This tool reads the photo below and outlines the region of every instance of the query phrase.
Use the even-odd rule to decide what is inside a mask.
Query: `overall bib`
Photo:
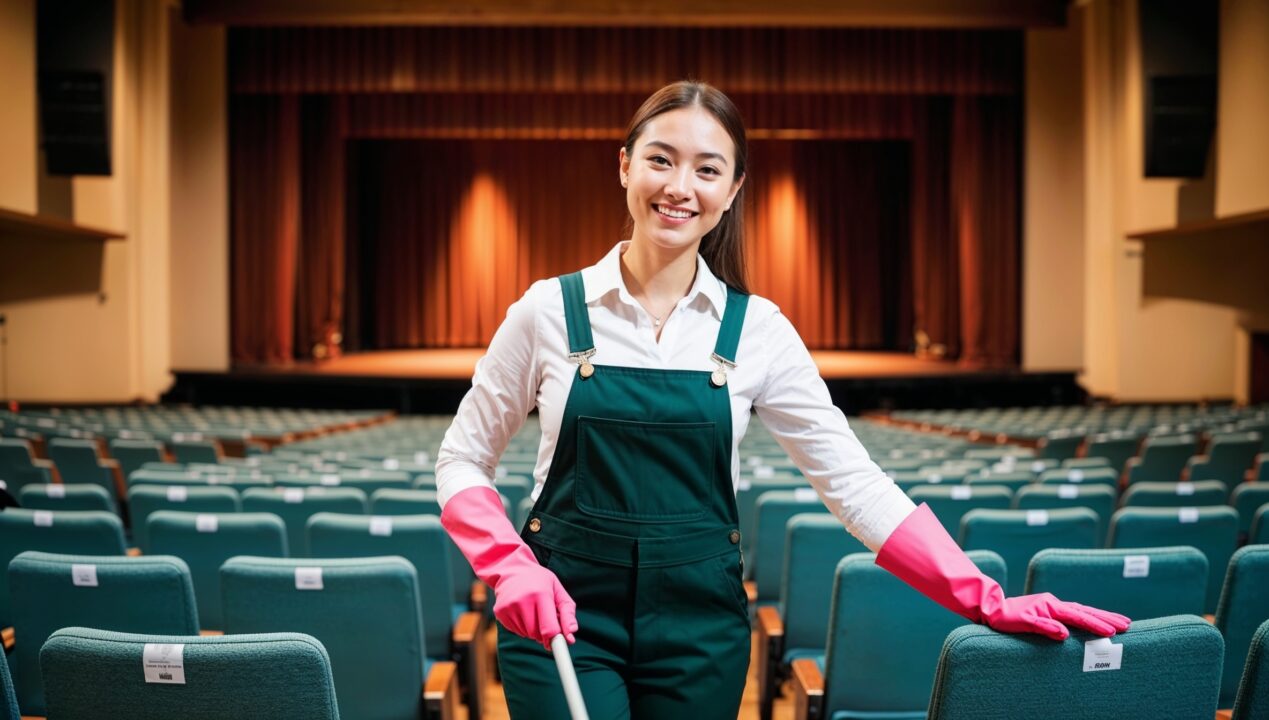
[[[714,352],[720,371],[667,370],[591,365],[588,358],[595,351],[580,272],[561,277],[571,357],[581,362],[571,386],[550,471],[521,535],[543,565],[555,573],[576,603],[579,628],[571,653],[590,716],[594,719],[736,720],[750,657],[750,627],[743,585],[737,513],[731,476],[732,414],[724,367],[733,365],[749,296],[730,290]],[[511,716],[516,720],[569,718],[553,658],[542,646],[499,627],[499,663]]]

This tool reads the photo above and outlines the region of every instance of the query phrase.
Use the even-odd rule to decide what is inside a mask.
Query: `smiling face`
[[[620,153],[620,175],[627,192],[627,205],[634,222],[632,241],[652,243],[665,249],[694,248],[706,234],[713,230],[732,203],[745,177],[735,178],[735,146],[727,131],[707,110],[693,106],[665,112],[648,121],[629,152],[623,147]]]

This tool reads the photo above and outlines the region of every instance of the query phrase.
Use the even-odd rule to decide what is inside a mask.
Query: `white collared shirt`
[[[750,298],[736,356],[736,367],[726,372],[733,416],[732,472],[733,490],[739,483],[739,445],[754,411],[846,529],[875,552],[916,506],[871,459],[835,405],[801,337],[773,302],[755,295]],[[471,389],[465,396],[439,450],[435,470],[439,502],[443,505],[458,492],[473,486],[494,487],[494,467],[533,407],[538,407],[541,430],[533,496],[537,497],[547,476],[557,442],[564,409],[578,365],[568,358],[569,348],[561,284],[554,278],[536,282],[513,304],[476,368]],[[712,354],[726,303],[726,288],[698,254],[696,278],[690,292],[667,314],[659,343],[650,314],[628,293],[620,273],[620,257],[628,243],[618,243],[602,260],[582,271],[595,349],[593,364],[662,369],[715,370]]]

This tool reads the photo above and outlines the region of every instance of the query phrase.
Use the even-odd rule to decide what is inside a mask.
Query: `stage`
[[[329,408],[380,408],[405,413],[453,413],[467,390],[476,363],[485,350],[475,349],[406,350],[359,353],[321,362],[239,367],[223,372],[174,370],[176,382],[163,401],[203,405],[230,405]],[[836,404],[849,414],[881,409],[940,408],[1072,404],[1083,402],[1084,394],[1075,381],[1075,372],[1025,372],[1014,369],[982,369],[962,366],[954,362],[919,358],[905,353],[815,351],[811,352]]]

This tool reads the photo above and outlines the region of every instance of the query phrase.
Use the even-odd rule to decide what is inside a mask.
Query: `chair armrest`
[[[453,626],[451,638],[454,645],[468,644],[474,642],[477,637],[482,618],[479,613],[473,611],[469,611],[461,614]]]
[[[3,647],[5,652],[11,651],[15,644],[15,633],[13,627],[4,627],[0,632],[0,636],[3,640]]]
[[[758,637],[757,658],[757,673],[759,701],[759,720],[772,720],[774,699],[779,691],[777,684],[777,671],[782,659],[783,651],[783,622],[776,608],[771,606],[762,606],[757,608],[757,633]]]
[[[471,610],[483,613],[488,602],[488,588],[481,580],[474,580],[469,593],[469,606]]]
[[[481,642],[481,631],[484,621],[483,613],[474,611],[469,611],[461,614],[451,630],[451,655],[458,667],[459,680],[458,684],[462,701],[467,707],[469,720],[477,720],[481,717],[488,651],[485,643]]]
[[[422,692],[427,720],[453,720],[456,716],[456,710],[458,690],[457,665],[452,662],[436,662],[426,678]]]
[[[818,720],[822,717],[824,684],[823,677],[815,661],[808,658],[795,660],[792,664],[792,674],[794,690],[794,720]]]
[[[756,581],[752,580],[748,580],[743,583],[749,605],[752,606],[756,604],[757,600],[757,592]]]
[[[105,459],[99,461],[99,466],[110,471],[116,491],[116,497],[124,500],[127,496],[127,489],[126,480],[123,475],[121,466],[117,460],[113,459]]]
[[[220,630],[200,629],[199,635],[204,637],[219,636],[223,636],[224,632]]]
[[[1217,711],[1215,716],[1216,720],[1231,720],[1232,716],[1232,709],[1226,709]]]
[[[772,606],[764,606],[757,609],[757,620],[759,637],[783,637],[783,623],[777,609]]]
[[[129,547],[126,552],[127,556],[132,557],[138,557],[142,555],[141,549],[137,547]]]

